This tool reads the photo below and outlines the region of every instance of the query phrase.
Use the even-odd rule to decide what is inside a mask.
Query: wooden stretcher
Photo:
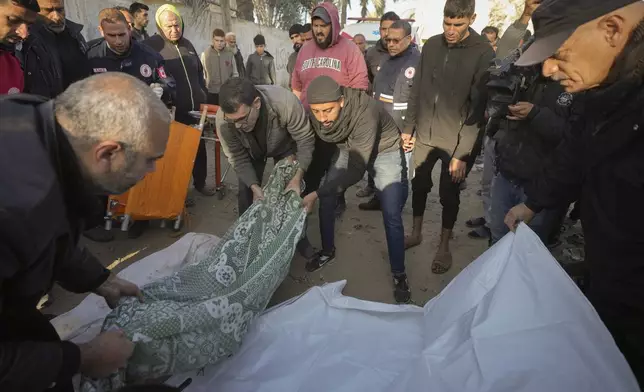
[[[148,175],[141,181],[124,194],[109,196],[108,201],[105,228],[110,230],[114,221],[121,221],[121,230],[126,231],[130,225],[131,221],[150,220],[162,220],[162,227],[166,220],[174,220],[173,229],[177,231],[181,228],[187,194],[196,154],[202,133],[206,115],[205,110],[199,128],[173,121],[170,128],[170,133],[164,157],[156,162],[156,170]]]

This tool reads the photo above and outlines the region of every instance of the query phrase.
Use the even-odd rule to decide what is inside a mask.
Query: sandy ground
[[[368,300],[393,303],[393,289],[388,262],[384,230],[380,213],[360,211],[357,205],[364,200],[356,197],[356,191],[365,184],[361,182],[347,191],[347,210],[336,226],[336,262],[314,273],[307,273],[304,268],[304,259],[297,255],[293,259],[290,274],[274,295],[272,303],[278,303],[302,293],[313,286],[345,279],[348,281],[344,294]],[[448,284],[450,280],[487,248],[487,241],[468,239],[464,221],[475,216],[481,216],[482,208],[480,198],[476,195],[482,174],[474,170],[467,179],[467,189],[461,194],[461,209],[451,245],[454,263],[453,267],[446,275],[434,275],[430,268],[440,234],[441,210],[437,188],[433,189],[428,201],[424,224],[424,240],[421,245],[407,252],[406,264],[414,303],[422,306]],[[168,246],[177,240],[178,235],[168,228],[162,229],[158,223],[154,223],[141,237],[135,240],[128,239],[125,232],[115,231],[117,238],[112,243],[102,244],[86,241],[86,245],[105,266],[112,266],[116,272],[148,255]],[[237,217],[237,179],[232,169],[226,178],[227,192],[222,201],[215,197],[204,197],[191,191],[198,205],[189,210],[189,216],[183,232],[201,232],[221,236]],[[85,296],[68,293],[56,286],[53,293],[56,300],[44,312],[58,315],[76,306]],[[314,213],[310,218],[308,233],[314,246],[319,246],[318,216]],[[214,145],[209,143],[209,183],[214,184]],[[405,228],[410,231],[412,221],[411,196],[404,211]],[[439,164],[434,173],[434,183],[438,184]]]

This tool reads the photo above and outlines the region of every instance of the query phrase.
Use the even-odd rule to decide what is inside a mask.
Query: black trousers
[[[316,137],[315,146],[315,150],[314,150],[311,163],[304,176],[305,185],[305,189],[303,193],[303,196],[315,191],[318,189],[322,179],[331,164],[331,160],[336,151],[337,147],[336,145],[325,142]]]
[[[108,196],[104,196],[95,196],[96,206],[91,216],[86,219],[86,225],[85,229],[90,229],[94,228],[98,226],[102,226],[105,222],[106,209],[107,209]]]
[[[26,306],[19,311],[12,311],[5,308],[0,316],[0,341],[7,342],[55,342],[61,340],[54,328],[45,316],[33,306]],[[49,392],[74,392],[73,384],[71,378],[67,381],[57,382],[55,387],[45,391]],[[49,366],[45,362],[41,366]]]
[[[414,217],[423,217],[426,208],[427,198],[433,186],[431,174],[437,162],[441,160],[441,170],[439,186],[439,192],[440,202],[443,208],[442,213],[442,228],[452,230],[455,224],[458,215],[460,204],[460,183],[453,182],[449,171],[449,164],[452,158],[450,153],[445,150],[438,148],[417,143],[414,147],[412,159],[412,167],[414,167],[414,173],[412,181],[412,208]],[[466,174],[473,168],[471,162],[467,162]]]
[[[239,217],[252,205],[253,201],[253,193],[249,186],[240,180],[238,182],[238,211]],[[254,169],[261,186],[261,183],[266,164],[266,160],[252,160],[251,163]]]

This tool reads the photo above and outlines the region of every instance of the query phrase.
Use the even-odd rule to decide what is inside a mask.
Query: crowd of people
[[[644,3],[637,0],[526,0],[523,14],[502,34],[490,25],[479,34],[471,28],[476,17],[474,0],[445,0],[442,34],[429,38],[419,50],[409,22],[388,11],[380,21],[380,40],[369,49],[364,36],[342,37],[338,8],[326,1],[312,8],[310,24],[292,26],[288,32],[295,51],[288,59],[289,89],[276,84],[275,62],[262,35],[254,37],[256,51],[244,62],[234,35],[215,28],[211,45],[200,56],[184,34],[181,13],[170,4],[160,6],[154,16],[159,34],[147,36],[148,6],[136,2],[129,8],[104,9],[99,15],[100,39],[86,43],[80,32],[83,27],[65,18],[63,0],[4,0],[0,2],[0,93],[9,94],[0,99],[0,158],[5,169],[0,173],[0,389],[10,391],[71,391],[71,376],[79,372],[92,377],[104,377],[125,364],[134,344],[118,331],[105,332],[86,344],[62,343],[46,318],[35,306],[55,281],[72,292],[96,292],[114,307],[122,296],[141,296],[137,286],[113,275],[77,243],[85,224],[95,227],[84,234],[98,240],[110,240],[96,222],[106,204],[95,195],[123,193],[143,177],[163,155],[170,125],[169,106],[175,106],[175,120],[190,125],[198,120],[189,114],[205,103],[220,105],[215,124],[223,150],[239,180],[238,211],[241,216],[253,202],[263,198],[262,179],[267,159],[298,161],[299,170],[286,187],[302,195],[302,207],[311,213],[319,200],[319,250],[304,236],[297,247],[311,273],[336,260],[335,220],[346,209],[345,191],[368,174],[367,186],[359,191],[360,197],[372,197],[359,208],[382,213],[396,303],[407,303],[412,299],[405,266],[405,251],[423,242],[423,221],[434,168],[440,162],[438,192],[442,209],[441,235],[430,270],[444,275],[452,266],[450,243],[458,216],[463,185],[478,156],[483,155],[482,198],[484,216],[468,220],[472,238],[487,239],[491,245],[525,221],[548,246],[556,243],[566,213],[574,203],[583,224],[587,275],[583,289],[624,354],[640,383],[644,381],[644,242],[639,223],[644,217],[639,205],[644,198],[644,137],[642,132]],[[202,140],[196,156],[193,174],[194,188],[207,196],[214,193],[206,184],[206,147]],[[411,191],[412,229],[406,235],[401,214]],[[526,28],[533,21],[534,37]]]

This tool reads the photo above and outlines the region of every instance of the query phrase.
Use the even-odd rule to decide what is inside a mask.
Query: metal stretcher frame
[[[203,115],[203,110],[207,110],[206,123],[213,131],[214,137],[204,136],[205,132],[202,135],[201,139],[215,142],[215,189],[219,200],[222,200],[226,194],[226,187],[224,183],[227,174],[230,168],[230,164],[227,164],[222,175],[221,145],[215,123],[215,116],[220,107],[218,105],[201,105],[202,113],[194,112],[190,114],[196,117]]]

